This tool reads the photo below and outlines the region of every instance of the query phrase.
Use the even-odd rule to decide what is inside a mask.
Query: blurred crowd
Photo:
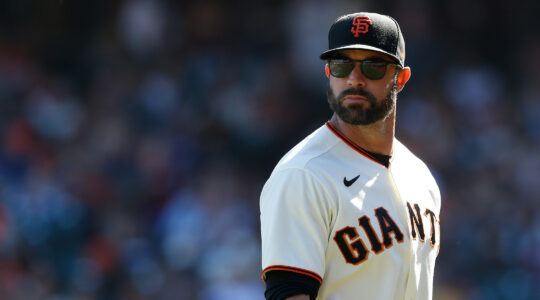
[[[353,11],[375,11],[395,16],[405,34],[407,61],[413,77],[398,98],[397,137],[429,165],[442,190],[441,228],[442,244],[436,267],[434,299],[534,299],[540,295],[540,69],[539,3],[535,1],[468,1],[391,1],[256,0],[208,1],[138,0],[50,1],[0,1],[0,299],[157,299],[244,300],[263,299],[264,287],[260,279],[259,192],[275,164],[287,150],[331,117],[326,101],[327,82],[318,55],[327,48],[327,30],[337,16]]]

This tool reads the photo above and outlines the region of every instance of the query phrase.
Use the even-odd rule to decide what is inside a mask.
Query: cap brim
[[[378,48],[367,45],[349,45],[347,46],[339,47],[328,50],[324,52],[320,55],[320,59],[325,60],[329,58],[335,53],[342,50],[367,50],[385,54],[389,56],[397,63],[402,67],[404,66],[403,64],[398,57],[388,52],[382,50]]]

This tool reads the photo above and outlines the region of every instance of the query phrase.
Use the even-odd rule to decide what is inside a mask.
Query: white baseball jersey
[[[440,193],[437,185],[426,165],[396,139],[389,167],[384,166],[336,130],[330,123],[326,123],[287,153],[279,162],[263,188],[260,201],[261,219],[263,281],[268,270],[285,270],[308,275],[318,280],[321,284],[317,299],[345,300],[352,299],[431,299],[435,261],[440,245],[439,214],[440,210]]]

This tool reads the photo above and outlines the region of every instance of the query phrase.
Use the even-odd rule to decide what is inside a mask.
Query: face
[[[387,66],[386,73],[383,78],[376,80],[371,80],[365,77],[360,68],[359,64],[356,64],[354,69],[347,77],[343,78],[330,77],[328,92],[328,100],[330,108],[337,114],[340,119],[347,123],[354,125],[368,125],[387,118],[395,108],[398,90],[397,80],[398,74],[396,67],[392,65]],[[361,50],[347,50],[339,53],[341,57],[355,60],[376,59],[383,59],[387,61],[392,61],[389,57],[385,55],[371,51]]]

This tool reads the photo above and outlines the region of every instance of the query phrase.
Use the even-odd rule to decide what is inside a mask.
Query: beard
[[[351,88],[343,91],[336,97],[331,87],[328,87],[327,95],[330,108],[345,122],[352,125],[368,125],[387,118],[395,108],[397,97],[397,86],[394,80],[391,90],[379,101],[374,95],[360,88]],[[350,105],[346,108],[343,104],[343,98],[348,95],[356,95],[365,97],[369,103],[365,109],[363,104],[357,105]]]

